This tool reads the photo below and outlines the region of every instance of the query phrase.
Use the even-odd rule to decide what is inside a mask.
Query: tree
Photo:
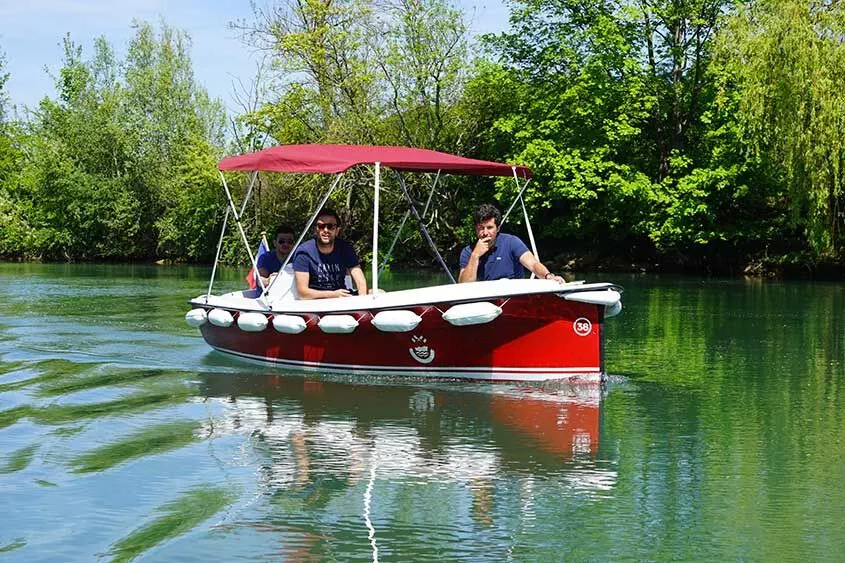
[[[488,46],[500,63],[483,66],[470,87],[473,97],[500,113],[492,119],[489,138],[498,153],[504,152],[535,170],[535,180],[526,195],[533,208],[542,208],[539,218],[547,225],[543,235],[562,241],[620,241],[647,237],[649,216],[656,202],[657,194],[647,164],[651,160],[647,131],[657,103],[641,54],[642,32],[621,6],[612,2],[539,2],[521,3],[511,14],[512,32],[486,38]],[[507,185],[500,196],[507,200],[516,193]],[[484,97],[475,94],[476,90],[490,93]]]
[[[0,49],[0,189],[4,188],[14,168],[15,158],[12,135],[12,126],[7,120],[7,110],[9,99],[6,91],[6,87],[10,74],[5,71],[6,65],[5,55]]]
[[[27,128],[25,155],[8,196],[16,202],[26,233],[0,252],[49,259],[82,260],[107,259],[145,259],[158,256],[180,259],[202,260],[212,257],[216,241],[211,232],[223,218],[208,211],[209,201],[222,199],[212,165],[221,152],[224,118],[220,101],[210,99],[205,91],[193,82],[187,35],[162,24],[158,32],[148,23],[136,23],[136,34],[130,43],[126,61],[119,61],[105,38],[95,40],[93,56],[86,60],[81,47],[65,36],[63,64],[56,77],[57,98],[43,98]],[[198,173],[197,166],[208,166],[207,173]]]
[[[382,42],[377,45],[378,60],[387,93],[387,112],[393,124],[398,125],[396,143],[439,149],[455,150],[457,142],[452,128],[463,120],[453,111],[463,93],[468,49],[467,30],[460,12],[441,0],[397,0],[385,5],[387,17]]]
[[[404,144],[461,153],[467,140],[464,131],[464,115],[457,111],[464,85],[468,37],[461,13],[442,0],[397,0],[380,4],[370,0],[311,0],[300,2],[281,2],[267,8],[256,7],[253,21],[232,24],[249,44],[267,53],[278,76],[264,105],[247,119],[253,124],[262,124],[274,140],[280,143],[329,142],[360,144]],[[315,203],[316,179],[274,178],[276,196],[269,190],[262,191],[263,215],[297,222],[308,213],[306,203]],[[368,230],[362,228],[369,211],[369,190],[361,189],[370,182],[358,172],[349,173],[344,192],[334,203],[349,211],[345,223],[358,226],[350,235],[367,245]],[[406,206],[390,175],[386,175],[383,208],[384,220],[398,222]],[[455,217],[449,213],[436,217],[435,234],[447,247],[456,245]],[[408,187],[418,201],[427,195],[422,184],[410,179]]]
[[[136,218],[139,212],[126,155],[126,136],[117,114],[121,99],[120,85],[116,81],[116,62],[110,47],[103,38],[96,40],[94,58],[87,62],[82,59],[82,49],[67,36],[64,40],[65,61],[56,78],[58,100],[43,99],[36,111],[36,119],[29,126],[28,148],[17,196],[30,203],[26,218],[32,229],[25,253],[49,259],[88,259],[138,255],[141,251],[134,240],[142,225]]]
[[[377,99],[372,90],[374,79],[371,47],[367,37],[376,26],[374,15],[367,4],[360,0],[305,0],[271,5],[265,8],[254,6],[254,22],[243,21],[233,24],[245,41],[271,55],[273,68],[278,71],[280,80],[276,85],[278,100],[264,108],[264,112],[281,134],[289,126],[285,123],[290,121],[300,128],[294,135],[312,139],[341,137],[350,142],[354,139],[373,140],[367,122],[370,111],[369,105]]]
[[[632,254],[635,259],[658,253],[679,263],[703,266],[714,258],[728,267],[767,244],[763,239],[780,226],[773,217],[778,207],[771,202],[768,176],[745,158],[728,95],[717,86],[724,71],[712,68],[714,46],[730,4],[722,0],[550,1],[515,3],[510,32],[485,39],[490,53],[498,59],[480,67],[468,92],[479,113],[484,115],[489,132],[482,135],[481,153],[507,153],[536,170],[534,186],[527,191],[527,198],[546,210],[539,218],[549,226],[542,234],[564,247]],[[501,195],[514,195],[507,188]]]
[[[845,46],[841,40],[845,31],[845,8],[839,3],[821,3],[804,0],[764,0],[743,7],[732,17],[719,43],[721,64],[725,67],[722,86],[736,91],[739,135],[749,148],[748,159],[759,161],[774,179],[788,187],[789,208],[794,222],[805,230],[810,246],[819,255],[833,255],[842,248],[845,219],[845,91]]]
[[[10,74],[5,71],[6,65],[6,60],[5,53],[0,49],[0,123],[6,123],[7,111],[9,100],[8,95],[5,90]]]
[[[0,256],[10,256],[15,254],[17,249],[23,245],[29,231],[29,227],[21,212],[21,203],[14,196],[12,186],[22,156],[18,145],[23,137],[18,124],[8,120],[8,108],[9,100],[6,90],[6,85],[10,75],[5,69],[6,63],[5,54],[0,50]]]
[[[670,174],[671,160],[674,152],[685,153],[688,147],[695,151],[701,113],[707,109],[702,98],[708,95],[707,67],[710,60],[713,42],[723,10],[731,4],[725,0],[639,0],[636,7],[637,33],[644,41],[648,81],[655,98],[653,122],[653,132],[658,158],[658,179],[662,180]]]
[[[223,198],[213,164],[221,154],[226,116],[221,101],[210,98],[205,89],[195,83],[189,52],[191,40],[186,33],[161,23],[158,30],[146,22],[135,22],[136,33],[129,45],[125,64],[126,100],[123,119],[131,137],[133,169],[139,177],[137,196],[142,203],[143,222],[150,227],[142,233],[150,255],[192,260],[207,259],[213,256],[215,244],[210,232],[223,217],[218,213],[210,213],[208,207],[213,202],[222,207]],[[212,167],[204,174],[197,166],[198,161]]]

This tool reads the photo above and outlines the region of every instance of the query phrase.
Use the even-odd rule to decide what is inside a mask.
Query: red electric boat
[[[483,380],[534,381],[569,377],[597,383],[604,373],[604,321],[621,311],[621,288],[611,283],[558,282],[538,279],[510,279],[459,284],[455,283],[390,292],[379,291],[377,262],[373,260],[371,277],[372,295],[314,300],[297,300],[292,269],[286,262],[270,286],[213,296],[212,291],[217,259],[207,293],[191,300],[186,322],[199,328],[209,345],[227,354],[286,367],[324,372],[402,375]],[[223,233],[231,214],[252,262],[257,265],[240,219],[259,171],[337,174],[299,239],[297,246],[307,234],[323,206],[350,167],[369,165],[374,173],[373,257],[378,256],[379,196],[382,168],[393,169],[410,207],[405,219],[412,213],[419,221],[423,234],[451,279],[451,274],[433,244],[405,187],[402,173],[436,173],[432,193],[441,174],[454,174],[513,177],[519,192],[502,222],[521,199],[532,172],[524,167],[465,158],[434,151],[401,147],[330,145],[280,146],[220,161],[218,169],[253,172],[252,181],[239,213],[221,171],[228,204]],[[527,212],[522,204],[534,256],[538,255]]]

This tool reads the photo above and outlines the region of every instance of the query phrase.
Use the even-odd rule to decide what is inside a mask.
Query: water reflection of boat
[[[536,447],[545,452],[565,459],[584,455],[595,456],[598,447],[600,403],[597,392],[595,397],[585,397],[583,393],[575,397],[560,398],[555,396],[538,398],[530,396],[517,398],[495,394],[490,397],[491,418],[495,425],[512,432],[526,439]]]
[[[439,382],[412,386],[371,379],[365,384],[321,378],[318,382],[295,375],[236,375],[228,374],[200,374],[200,394],[216,412],[208,431],[216,436],[237,434],[248,437],[247,447],[237,449],[236,465],[257,466],[256,496],[262,504],[262,519],[237,524],[278,537],[280,555],[296,560],[325,558],[340,544],[357,559],[377,559],[379,550],[398,559],[416,559],[434,553],[453,561],[477,555],[478,545],[472,544],[473,534],[510,533],[515,528],[528,529],[549,517],[549,490],[586,504],[607,496],[616,483],[615,464],[597,459],[602,391],[596,386],[563,386],[532,388],[510,385],[463,386]],[[409,555],[394,552],[397,536],[415,548]],[[455,542],[455,530],[462,530],[467,536]]]
[[[297,300],[293,275],[283,267],[269,287],[254,291],[212,295],[214,269],[207,294],[193,299],[186,318],[190,325],[199,327],[205,340],[216,349],[235,356],[301,369],[340,373],[408,375],[487,380],[533,381],[576,377],[597,382],[604,372],[604,319],[621,312],[620,288],[614,284],[573,282],[562,285],[553,280],[513,279],[433,286],[379,294],[379,196],[382,167],[392,171],[432,250],[451,279],[452,274],[432,242],[406,188],[402,172],[513,177],[518,193],[510,209],[519,202],[532,174],[526,167],[469,159],[433,151],[401,147],[378,147],[323,145],[278,146],[220,161],[219,170],[251,172],[253,185],[259,171],[338,174],[296,244],[304,240],[323,205],[349,168],[372,165],[374,172],[372,295],[312,300]],[[226,218],[232,215],[254,268],[255,264],[240,217],[252,192],[252,183],[239,212],[223,178],[228,204]],[[538,254],[523,203],[524,215],[534,256]]]
[[[267,469],[267,480],[276,486],[295,487],[310,482],[314,473],[333,473],[350,482],[358,482],[373,459],[378,459],[379,475],[426,477],[470,483],[495,477],[499,472],[528,467],[537,472],[572,470],[573,478],[577,478],[576,466],[590,473],[599,445],[600,391],[596,386],[559,386],[550,390],[514,386],[479,388],[471,391],[440,385],[414,387],[380,384],[362,386],[345,382],[303,379],[295,376],[204,375],[202,392],[208,397],[222,399],[229,414],[215,421],[216,431],[249,432],[274,459]]]

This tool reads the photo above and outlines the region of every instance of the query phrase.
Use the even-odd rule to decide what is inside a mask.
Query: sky
[[[13,105],[35,107],[44,96],[55,96],[54,80],[49,73],[56,74],[62,59],[62,39],[67,32],[75,42],[83,47],[83,56],[92,54],[94,37],[104,35],[121,58],[125,53],[125,47],[133,34],[132,21],[136,19],[157,23],[161,17],[171,26],[188,32],[192,40],[191,53],[196,80],[206,87],[213,97],[219,97],[231,111],[237,109],[233,94],[234,83],[239,78],[248,84],[255,71],[258,57],[228,29],[229,22],[251,17],[250,0],[0,0],[0,52],[5,53],[7,72],[11,75],[5,89]],[[502,0],[455,0],[455,5],[462,9],[473,34],[501,32],[508,26],[508,12]],[[259,0],[261,6],[267,1]]]

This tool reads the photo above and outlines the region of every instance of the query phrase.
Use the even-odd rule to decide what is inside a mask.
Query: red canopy
[[[307,145],[283,145],[243,155],[225,158],[218,165],[219,170],[268,171],[298,173],[340,173],[356,165],[379,162],[383,165],[400,171],[419,172],[434,172],[438,170],[453,174],[489,176],[513,176],[512,165],[460,157],[445,153],[425,149],[391,146],[327,145],[311,144]],[[518,177],[531,178],[531,170],[523,166],[516,166]]]

